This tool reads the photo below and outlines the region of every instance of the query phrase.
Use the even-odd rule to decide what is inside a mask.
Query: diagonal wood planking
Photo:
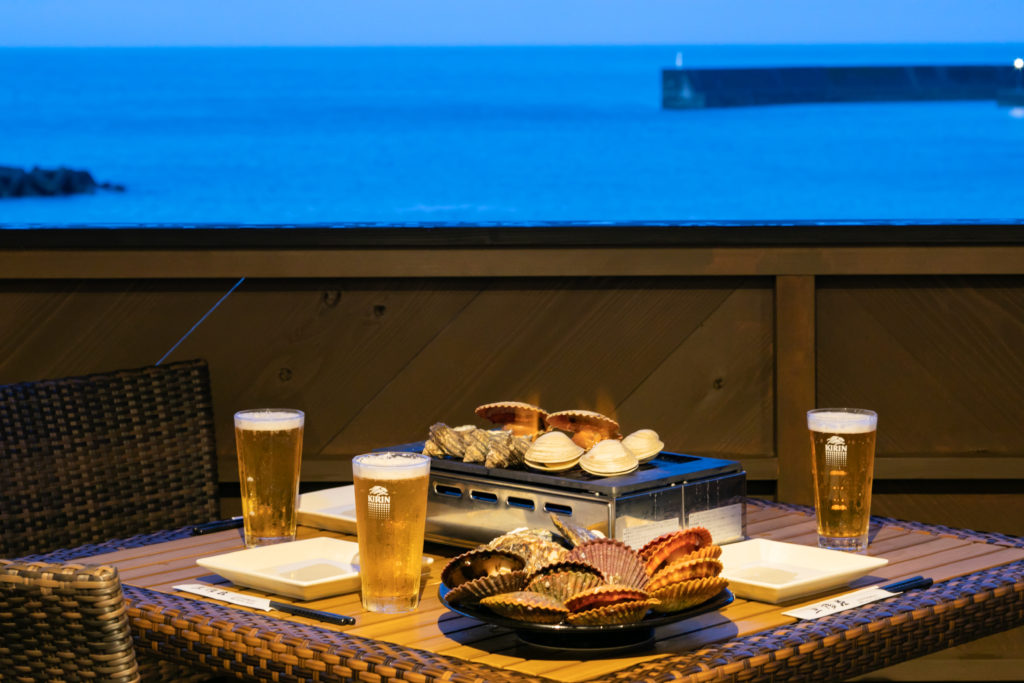
[[[209,310],[234,282],[221,280],[176,282],[142,281],[77,281],[0,282],[0,382],[5,383],[53,378],[154,364]]]
[[[955,277],[929,278],[882,278],[865,287],[847,279],[823,280],[818,289],[818,404],[874,407],[879,413],[878,455],[963,453],[1022,454],[1021,426],[1024,422],[1024,359],[1018,350],[1024,347],[1024,289],[1004,285],[1000,278],[972,279],[969,284]]]

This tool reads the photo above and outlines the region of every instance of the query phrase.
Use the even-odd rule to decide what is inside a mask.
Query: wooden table
[[[850,588],[779,606],[739,599],[721,610],[657,628],[654,647],[624,656],[592,657],[542,655],[520,644],[513,632],[448,611],[437,599],[438,577],[447,557],[438,553],[418,611],[404,615],[364,613],[356,593],[301,604],[357,617],[356,626],[336,627],[276,612],[262,613],[178,593],[172,585],[199,580],[226,585],[195,564],[196,558],[243,548],[240,529],[193,537],[181,532],[132,540],[125,549],[94,548],[76,561],[117,565],[131,605],[130,617],[141,649],[209,671],[229,671],[264,680],[403,680],[502,681],[506,680],[627,681],[787,678],[849,677],[1024,624],[1024,539],[875,518],[869,553],[889,559],[889,563],[859,583],[883,583],[920,574],[934,579],[934,586],[814,621],[798,622],[781,611],[844,592]],[[747,535],[812,545],[816,542],[813,515],[807,508],[754,501],[747,502]],[[300,538],[341,534],[301,527]]]

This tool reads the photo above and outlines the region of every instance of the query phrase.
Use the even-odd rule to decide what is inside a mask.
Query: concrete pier
[[[1011,91],[1016,84],[1013,66],[971,65],[967,66],[859,66],[685,69],[669,68],[662,70],[662,105],[668,109],[746,106],[816,102],[960,100],[996,100],[998,91]]]

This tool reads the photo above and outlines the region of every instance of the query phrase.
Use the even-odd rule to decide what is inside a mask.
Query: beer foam
[[[353,475],[361,477],[372,477],[378,479],[390,480],[411,479],[419,477],[424,477],[429,470],[429,457],[414,453],[381,452],[361,455],[352,460]]]
[[[808,428],[812,431],[839,434],[857,434],[875,431],[877,424],[877,414],[872,412],[850,412],[838,410],[832,411],[826,410],[820,412],[814,411],[807,414]]]
[[[235,414],[235,427],[249,431],[276,431],[296,429],[302,427],[304,423],[304,412],[295,410],[280,410],[269,409],[265,410],[242,411]]]

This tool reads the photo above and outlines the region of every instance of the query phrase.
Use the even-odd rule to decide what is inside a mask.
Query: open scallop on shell
[[[620,435],[618,422],[611,418],[597,412],[585,410],[566,410],[549,414],[546,418],[546,422],[550,427],[571,433],[573,442],[587,450],[600,441],[611,438],[618,439]]]
[[[579,464],[584,471],[597,476],[617,476],[629,473],[637,469],[639,465],[639,459],[631,452],[617,439],[607,439],[597,443],[580,458]]]
[[[654,458],[661,452],[664,447],[664,443],[656,432],[650,429],[640,429],[628,435],[622,439],[622,445],[635,455],[640,463]]]
[[[479,406],[475,409],[476,415],[498,425],[518,436],[533,436],[545,430],[545,419],[548,414],[544,409],[528,403],[513,401],[505,401],[486,404]]]

